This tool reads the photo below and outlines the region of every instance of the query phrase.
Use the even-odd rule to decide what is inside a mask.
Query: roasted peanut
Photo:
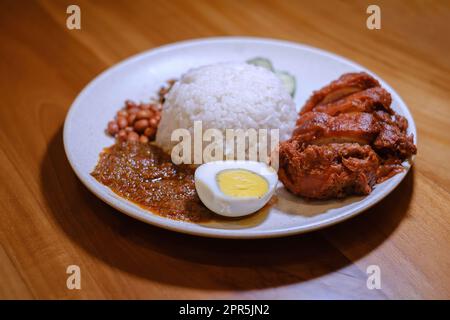
[[[133,132],[129,132],[127,138],[128,141],[137,141],[139,140],[139,136],[136,132],[132,131]]]
[[[137,121],[134,123],[134,129],[138,132],[144,132],[145,130],[149,125],[149,121],[146,119],[142,119]]]
[[[141,109],[137,107],[133,107],[133,108],[128,109],[128,113],[131,114],[135,114],[139,112],[140,110]]]
[[[124,130],[120,130],[117,135],[117,139],[120,141],[125,141],[127,138],[127,132]]]
[[[151,127],[156,127],[157,123],[158,123],[156,119],[154,118],[153,118],[149,120],[149,123]]]
[[[119,110],[117,113],[118,118],[119,116],[127,118],[126,117],[128,116],[128,112],[124,110]]]
[[[151,109],[148,109],[148,111],[150,115],[150,117],[153,117],[156,113],[157,115],[157,110],[156,112],[153,108],[149,108]]]
[[[133,101],[130,100],[126,100],[125,103],[127,109],[129,109],[137,107],[137,104]]]
[[[127,118],[128,123],[129,125],[133,125],[135,120],[136,120],[137,116],[137,114],[133,113],[134,114],[129,114]]]
[[[156,133],[158,124],[161,118],[161,113],[162,103],[154,101],[147,103],[137,103],[131,100],[127,100],[125,103],[125,107],[118,111],[117,110],[116,118],[108,123],[106,131],[110,136],[115,136],[118,141],[139,141],[146,144],[149,140],[154,140]]]
[[[148,110],[140,110],[136,115],[136,119],[138,120],[142,119],[146,119],[150,118],[151,114],[152,113]]]
[[[144,135],[141,135],[139,138],[139,142],[144,143],[148,143],[149,141],[148,137]]]
[[[118,117],[117,118],[117,123],[120,129],[121,129],[125,128],[128,124],[127,119],[124,117],[120,116]]]
[[[113,136],[118,133],[119,129],[118,123],[114,121],[110,121],[108,124],[107,129],[108,134],[109,134]]]
[[[144,134],[146,136],[150,138],[156,133],[156,129],[153,127],[149,127],[145,129]]]

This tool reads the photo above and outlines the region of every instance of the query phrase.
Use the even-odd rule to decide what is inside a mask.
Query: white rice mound
[[[188,129],[193,137],[194,128],[194,121],[202,121],[203,132],[211,127],[221,130],[225,138],[225,129],[275,129],[279,129],[279,137],[281,142],[290,138],[297,116],[295,105],[291,97],[280,80],[270,71],[261,67],[243,63],[219,63],[189,70],[174,85],[166,97],[156,137],[156,144],[170,154],[172,149],[179,141],[170,141],[173,130],[180,128]]]

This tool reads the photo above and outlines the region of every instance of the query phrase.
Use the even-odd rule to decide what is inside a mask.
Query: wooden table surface
[[[407,298],[450,298],[450,40],[450,1],[375,1],[381,8],[381,30],[368,30],[366,7],[374,1],[240,1],[234,0],[124,1],[2,1],[0,5],[0,71],[1,76],[0,141],[0,298],[150,298],[250,298],[289,299],[312,298],[376,299]],[[355,218],[335,226],[308,234],[272,240],[216,240],[183,235],[150,226],[123,215],[98,199],[85,188],[73,173],[65,156],[62,141],[62,127],[68,108],[81,89],[100,72],[133,54],[168,43],[186,39],[226,35],[243,35],[279,38],[312,45],[347,57],[371,69],[393,86],[410,107],[418,128],[418,153],[414,166],[400,186],[378,205]],[[66,25],[66,7],[74,2],[81,7],[81,30],[67,30]],[[66,267],[77,264],[81,269],[81,290],[69,290],[66,286]],[[377,264],[381,271],[381,290],[368,290],[366,268]]]

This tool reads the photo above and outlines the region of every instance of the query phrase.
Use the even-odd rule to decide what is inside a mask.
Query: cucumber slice
[[[273,66],[270,60],[269,60],[265,58],[258,57],[245,61],[249,64],[262,67],[267,69],[273,72],[274,70]]]
[[[292,97],[295,95],[296,87],[296,78],[287,72],[283,71],[275,71],[276,76],[281,80]]]

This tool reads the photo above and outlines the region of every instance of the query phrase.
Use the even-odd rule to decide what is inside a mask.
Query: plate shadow
[[[323,230],[301,235],[273,239],[241,240],[212,239],[186,235],[161,229],[136,220],[121,213],[100,200],[87,189],[77,178],[71,168],[65,155],[62,139],[62,127],[50,140],[40,168],[40,181],[45,199],[54,219],[70,240],[88,254],[113,267],[141,278],[181,287],[218,290],[245,290],[276,287],[306,281],[338,271],[365,256],[387,239],[401,222],[408,208],[413,191],[414,174],[412,169],[400,185],[381,202],[356,217],[332,227]],[[363,242],[367,244],[351,260],[344,253],[356,244]],[[364,231],[351,236],[356,227]],[[345,241],[337,241],[339,247],[333,242],[343,236]],[[367,276],[361,270],[361,277]]]

